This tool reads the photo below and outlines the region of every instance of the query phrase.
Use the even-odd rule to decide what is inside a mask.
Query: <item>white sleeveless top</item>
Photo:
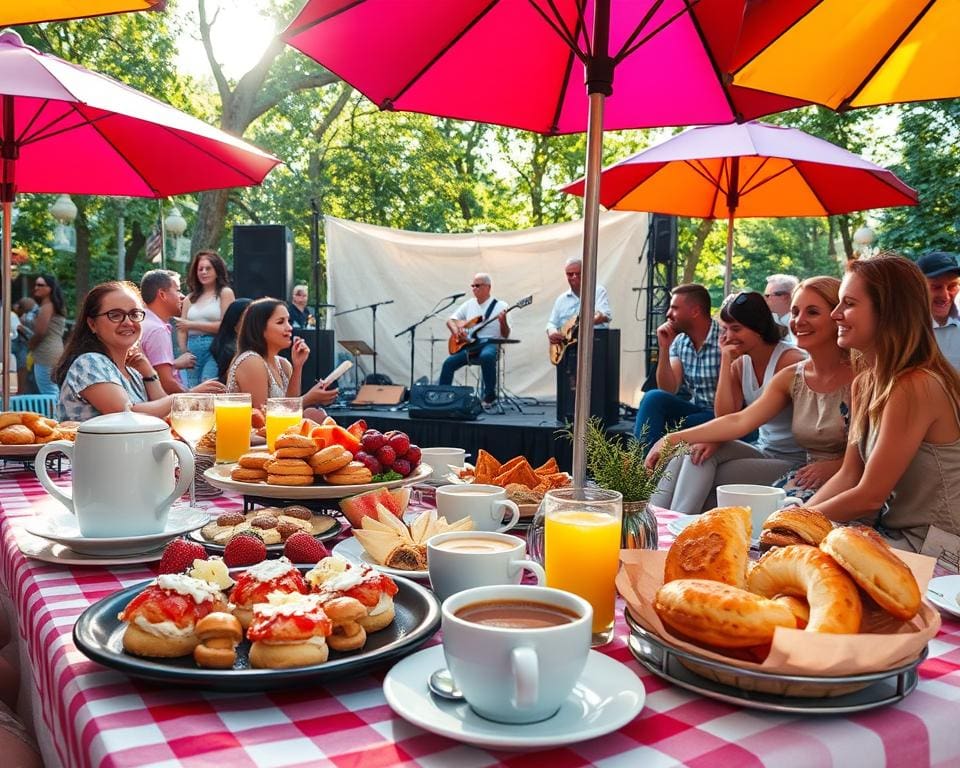
[[[221,311],[220,300],[215,294],[212,299],[205,299],[202,295],[197,303],[192,303],[187,311],[187,320],[205,322],[217,322],[221,320]],[[203,335],[200,331],[190,331],[188,335]]]
[[[792,430],[793,407],[792,403],[770,420],[759,427],[759,438],[755,446],[762,452],[791,459],[799,456],[801,461],[805,460],[805,453],[796,443]],[[774,349],[764,372],[762,382],[757,382],[751,358],[747,355],[742,356],[742,388],[744,399],[747,405],[751,404],[759,398],[765,387],[774,377],[778,361],[783,353],[796,348],[780,340]]]
[[[226,379],[226,392],[235,393],[240,391],[236,378],[236,371],[240,363],[250,357],[256,357],[262,362],[266,369],[268,377],[268,398],[286,397],[289,377],[281,363],[279,368],[280,374],[280,381],[275,378],[272,370],[263,357],[253,350],[248,350],[236,356],[229,367]]]

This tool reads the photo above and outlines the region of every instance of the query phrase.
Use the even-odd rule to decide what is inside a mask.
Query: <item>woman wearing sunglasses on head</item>
[[[92,289],[87,295],[63,353],[53,373],[53,379],[60,386],[59,419],[81,421],[106,413],[120,412],[130,405],[132,410],[164,418],[169,412],[173,398],[166,395],[150,362],[139,350],[141,327],[145,314],[137,286],[127,282],[108,282]],[[205,391],[200,388],[191,391]]]

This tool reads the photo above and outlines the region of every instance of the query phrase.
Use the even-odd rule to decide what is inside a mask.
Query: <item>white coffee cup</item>
[[[470,707],[483,717],[494,721],[519,724],[542,721],[554,715],[572,691],[583,671],[590,648],[592,609],[587,601],[571,593],[546,587],[510,585],[479,587],[460,592],[445,600],[441,608],[444,652],[448,668]],[[535,628],[518,628],[476,623],[456,615],[464,608],[483,603],[518,603],[547,604],[569,615],[567,623]]]
[[[519,519],[519,509],[516,503],[507,499],[505,489],[498,486],[478,484],[455,484],[438,487],[436,491],[436,502],[438,513],[451,523],[466,517],[472,518],[474,530],[504,532],[514,527]],[[509,511],[509,520],[504,522],[504,511]]]
[[[433,536],[427,543],[427,557],[431,586],[438,598],[442,600],[465,589],[483,586],[520,584],[525,569],[533,572],[539,586],[545,582],[545,573],[539,564],[526,558],[525,541],[512,535],[493,532],[472,532],[454,531]]]
[[[780,488],[768,486],[744,484],[719,485],[716,490],[717,502],[719,507],[734,506],[745,506],[751,509],[752,535],[755,538],[759,536],[764,522],[773,512],[791,503],[802,505],[802,501],[795,497],[787,496],[785,491]]]
[[[422,461],[434,469],[429,479],[436,481],[444,480],[451,471],[450,466],[463,467],[466,455],[465,449],[444,447],[428,447],[420,449]]]

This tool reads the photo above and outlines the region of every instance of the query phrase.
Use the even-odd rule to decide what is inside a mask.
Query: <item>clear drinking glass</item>
[[[215,395],[215,417],[217,433],[216,448],[216,463],[235,463],[241,455],[250,451],[250,439],[252,408],[252,402],[250,393],[230,393]]]
[[[215,397],[211,394],[188,394],[176,394],[173,399],[170,415],[171,426],[188,444],[195,456],[198,441],[214,427],[215,419]],[[190,502],[192,508],[196,506],[195,472],[190,487]]]
[[[593,648],[613,640],[616,596],[615,579],[619,564],[622,512],[622,496],[619,492],[596,488],[564,488],[547,491],[529,533],[529,548],[532,555],[544,563],[547,586],[571,592],[585,598],[593,608]]]
[[[299,424],[302,418],[303,402],[301,397],[285,397],[281,398],[268,398],[265,404],[266,434],[268,451],[273,451],[276,438],[288,428]]]

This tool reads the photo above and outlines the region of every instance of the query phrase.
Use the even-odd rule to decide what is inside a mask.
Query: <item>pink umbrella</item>
[[[804,103],[751,90],[730,87],[726,74],[767,42],[767,29],[782,30],[782,15],[800,12],[796,0],[785,0],[769,12],[745,14],[747,0],[449,0],[310,0],[284,34],[284,39],[353,85],[381,107],[501,124],[551,134],[588,131],[580,336],[574,433],[574,482],[582,486],[585,473],[584,439],[589,408],[598,213],[597,190],[603,130],[698,123],[726,123],[760,116]]]
[[[703,218],[728,218],[728,229],[724,293],[730,294],[734,218],[806,216],[824,216],[874,208],[917,204],[917,194],[891,172],[837,146],[796,129],[754,122],[746,124],[691,128],[601,171],[600,202],[608,209],[645,211]],[[583,178],[562,188],[564,192],[583,196],[586,187]]]
[[[0,198],[3,208],[3,273],[1,302],[3,307],[3,361],[9,360],[9,312],[10,302],[11,208],[17,192],[87,194],[162,197],[196,191],[259,184],[279,160],[249,144],[116,81],[25,45],[15,31],[0,32],[0,158],[2,162]],[[8,376],[3,379],[4,403],[8,395]]]

